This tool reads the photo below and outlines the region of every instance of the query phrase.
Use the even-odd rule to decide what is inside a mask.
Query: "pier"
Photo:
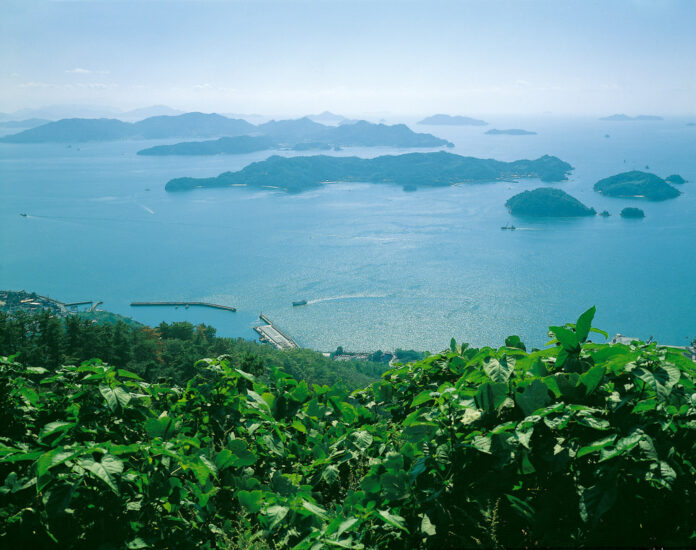
[[[267,324],[256,327],[253,328],[259,335],[259,337],[262,342],[270,344],[281,350],[297,349],[299,347],[292,338],[285,334],[276,327],[271,320],[261,313],[259,318]]]
[[[155,306],[182,306],[186,307],[193,306],[198,306],[207,307],[229,311],[236,312],[236,308],[235,307],[212,303],[193,301],[195,302],[183,301],[149,301],[145,302],[131,302],[130,307]]]

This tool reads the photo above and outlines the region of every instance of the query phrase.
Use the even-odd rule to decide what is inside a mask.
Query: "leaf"
[[[241,506],[249,512],[249,513],[254,514],[261,510],[263,502],[263,492],[259,490],[250,491],[242,490],[237,492],[237,498]]]
[[[290,394],[293,400],[303,403],[306,400],[310,393],[306,381],[302,380],[293,390]]]
[[[271,410],[268,403],[257,393],[249,389],[247,393],[255,402],[251,405],[261,409],[271,415]]]
[[[586,390],[586,396],[592,393],[602,381],[605,373],[605,368],[601,366],[594,366],[586,372],[580,376],[580,382],[585,386]]]
[[[103,481],[117,494],[120,494],[116,483],[115,476],[119,474],[123,471],[123,462],[115,456],[108,454],[102,456],[101,461],[96,461],[91,458],[83,458],[79,460],[79,465]]]
[[[158,437],[166,440],[169,436],[174,434],[175,430],[174,419],[170,417],[165,413],[164,413],[158,418],[150,418],[145,421],[145,430],[149,437],[154,438]]]
[[[64,432],[68,430],[77,425],[77,424],[73,422],[56,421],[45,425],[41,431],[39,435],[39,440],[42,440],[54,434]]]
[[[553,326],[549,329],[554,334],[565,350],[571,351],[576,349],[578,346],[578,337],[576,333],[571,330],[564,327]]]
[[[349,530],[358,522],[357,518],[352,517],[347,519],[340,523],[336,532],[336,536],[339,537],[345,532]]]
[[[327,520],[328,518],[326,510],[317,505],[303,499],[302,507],[307,510],[314,515],[318,517],[323,520]]]
[[[576,458],[580,458],[588,454],[600,451],[608,446],[612,445],[616,439],[616,435],[612,435],[605,438],[597,440],[590,444],[581,448],[577,451]]]
[[[150,548],[151,546],[145,542],[142,538],[136,537],[126,544],[126,548],[129,550],[140,550],[146,548]]]
[[[547,386],[542,381],[535,379],[529,385],[525,387],[523,391],[515,393],[515,400],[522,410],[525,416],[529,416],[535,411],[545,406],[550,400]]]
[[[433,392],[429,390],[425,390],[421,392],[415,397],[414,397],[411,403],[411,408],[414,408],[428,401],[435,399],[435,396],[433,396]]]
[[[592,321],[596,312],[596,307],[592,306],[591,308],[586,311],[581,315],[577,321],[576,326],[576,331],[577,337],[580,342],[585,342],[590,331]]]
[[[268,517],[270,521],[269,530],[273,530],[285,517],[289,513],[289,508],[285,506],[277,505],[267,507],[264,511],[264,515]]]
[[[256,462],[257,456],[252,452],[247,449],[246,443],[242,440],[235,439],[230,441],[227,446],[229,448],[221,450],[216,456],[215,462],[218,469],[222,470],[228,467],[243,467],[250,466]]]
[[[597,523],[601,517],[605,513],[610,510],[616,500],[617,493],[616,484],[611,484],[608,488],[601,485],[597,485],[587,488],[580,487],[580,515],[582,520],[587,523],[591,521],[593,525]]]
[[[498,409],[503,403],[507,397],[508,393],[508,386],[504,383],[486,383],[481,384],[475,397],[476,402],[478,407],[490,413]]]
[[[291,423],[291,427],[302,433],[307,433],[307,430],[303,423],[299,420],[295,420]]]
[[[405,519],[399,515],[393,514],[386,510],[377,510],[378,515],[384,522],[388,524],[409,533],[405,525]]]
[[[331,464],[324,469],[322,473],[322,478],[327,484],[331,485],[335,483],[339,478],[339,471],[337,465]]]
[[[457,351],[457,347],[456,340],[453,338],[451,338],[450,343],[450,350],[452,353],[456,353]]]
[[[535,516],[535,512],[534,508],[525,501],[519,498],[509,494],[504,494],[515,512],[527,520],[533,523]]]
[[[360,430],[353,433],[353,437],[355,445],[363,452],[372,444],[374,439],[372,435],[368,432],[364,430]]]
[[[500,360],[490,357],[485,357],[483,366],[484,370],[493,383],[506,383],[514,371],[515,362],[515,358],[504,355]]]
[[[131,399],[130,393],[118,386],[113,388],[106,385],[99,385],[99,391],[105,399],[109,407],[113,412],[117,411],[119,407],[124,408],[127,406]]]
[[[84,452],[81,448],[77,450],[71,449],[66,450],[63,446],[52,450],[44,454],[37,460],[36,471],[37,477],[42,477],[51,468],[61,464],[79,455]]]
[[[524,343],[523,343],[518,335],[510,335],[505,340],[505,347],[515,348],[526,351],[526,347]]]
[[[382,475],[380,479],[381,485],[385,495],[391,500],[401,500],[409,497],[410,492],[409,487],[409,480],[407,475],[404,471],[400,471],[397,473],[388,472]]]
[[[422,533],[428,536],[436,536],[436,527],[432,523],[427,515],[428,514],[422,514],[421,529]]]
[[[260,439],[263,441],[270,452],[278,456],[284,456],[285,450],[283,443],[272,435],[270,434],[266,434]]]

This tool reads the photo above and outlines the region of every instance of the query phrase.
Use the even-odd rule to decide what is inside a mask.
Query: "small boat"
[[[27,213],[20,213],[19,215],[26,218],[27,217]]]
[[[300,300],[298,301],[293,301],[292,303],[293,307],[302,306],[307,304],[307,300]]]
[[[513,230],[513,231],[517,228],[513,225],[512,225],[501,226],[501,230]]]

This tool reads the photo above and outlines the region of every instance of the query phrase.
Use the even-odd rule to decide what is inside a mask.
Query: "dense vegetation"
[[[593,308],[571,325],[551,327],[556,346],[528,353],[518,337],[509,337],[502,348],[473,349],[453,341],[448,351],[387,372],[380,381],[350,395],[336,387],[307,385],[276,369],[265,383],[227,359],[198,361],[193,378],[183,387],[146,383],[133,373],[94,361],[53,370],[0,359],[0,527],[0,546],[11,548],[172,548],[324,548],[435,549],[472,547],[693,546],[696,539],[696,365],[676,352],[653,344],[609,345],[589,342]]]
[[[649,200],[659,201],[674,198],[680,195],[680,191],[673,187],[663,179],[653,174],[640,171],[630,171],[605,178],[594,184],[594,190],[611,197],[633,197],[645,198]]]
[[[506,206],[512,215],[523,217],[572,217],[593,216],[597,214],[595,210],[586,206],[578,200],[560,189],[552,188],[538,188],[533,190],[520,193],[512,197],[506,202]]]
[[[8,356],[18,354],[15,360],[27,366],[38,365],[52,370],[63,364],[78,364],[96,357],[118,368],[128,369],[147,381],[164,381],[183,386],[195,373],[194,363],[199,359],[224,355],[237,366],[256,375],[270,372],[272,367],[278,367],[300,380],[321,384],[341,383],[352,389],[366,385],[381,375],[386,365],[378,360],[372,361],[335,362],[320,353],[305,349],[282,352],[272,347],[248,340],[217,337],[215,328],[205,325],[195,326],[187,322],[161,323],[156,329],[136,324],[128,325],[120,321],[113,323],[97,323],[77,315],[60,318],[46,311],[32,315],[17,311],[11,316],[0,312],[0,355]],[[100,321],[109,321],[108,312],[98,312]]]
[[[644,218],[645,214],[643,210],[639,208],[631,207],[626,207],[620,212],[620,216],[624,218],[632,218],[637,219]]]
[[[443,186],[468,182],[490,182],[507,178],[539,178],[545,181],[560,181],[565,179],[572,166],[556,157],[544,156],[534,160],[522,160],[507,162],[461,156],[441,151],[434,153],[413,153],[401,155],[389,155],[368,159],[353,157],[335,157],[322,155],[290,158],[273,156],[264,161],[252,163],[238,172],[226,172],[214,178],[179,178],[169,181],[166,186],[167,191],[177,191],[203,187],[224,187],[236,185],[246,185],[252,187],[274,187],[290,192],[299,192],[318,187],[324,182],[340,181],[397,184],[412,188]],[[338,127],[352,127],[356,125]]]

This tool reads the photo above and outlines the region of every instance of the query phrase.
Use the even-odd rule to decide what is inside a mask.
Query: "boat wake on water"
[[[313,304],[331,301],[349,300],[368,299],[374,299],[385,298],[388,296],[385,294],[352,294],[350,295],[341,295],[322,298],[307,301],[307,304]]]

